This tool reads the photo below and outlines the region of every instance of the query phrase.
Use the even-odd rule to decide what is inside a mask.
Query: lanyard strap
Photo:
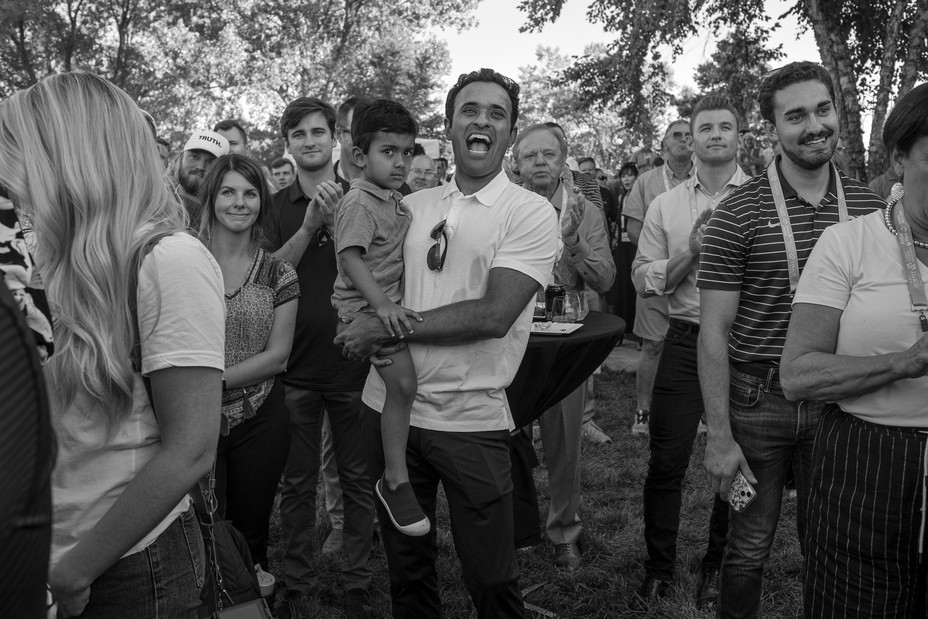
[[[782,188],[776,167],[776,159],[767,167],[767,175],[784,239],[790,283],[790,292],[794,293],[798,285],[799,277],[799,267],[798,254]],[[843,222],[848,221],[848,212],[844,190],[838,173],[835,169],[836,189],[838,203],[839,221]]]
[[[912,311],[918,312],[922,332],[928,331],[928,319],[924,313],[928,308],[928,300],[921,277],[920,270],[916,255],[912,232],[905,218],[904,209],[900,207],[900,202],[893,202],[887,208],[891,209],[897,233],[895,236],[901,251],[904,273],[910,297]]]

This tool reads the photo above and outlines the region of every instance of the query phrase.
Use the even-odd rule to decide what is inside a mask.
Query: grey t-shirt
[[[345,248],[358,246],[362,249],[365,263],[380,287],[391,301],[398,303],[403,297],[403,242],[411,221],[410,216],[402,202],[402,194],[397,191],[381,188],[363,179],[356,179],[351,184],[351,188],[336,206],[335,221],[335,234],[336,252],[341,253]],[[357,311],[369,305],[344,272],[339,263],[338,274],[335,281],[332,302],[339,315]]]

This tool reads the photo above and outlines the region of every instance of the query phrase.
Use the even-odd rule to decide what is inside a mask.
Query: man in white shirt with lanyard
[[[759,96],[761,114],[770,137],[779,139],[783,153],[761,174],[743,184],[719,205],[708,224],[702,245],[697,281],[700,292],[701,323],[698,344],[698,370],[708,425],[705,465],[713,490],[726,500],[733,479],[740,470],[757,495],[742,511],[730,511],[729,535],[723,560],[718,603],[720,617],[754,617],[759,616],[764,566],[776,531],[786,477],[792,466],[797,488],[797,527],[802,541],[813,440],[824,402],[787,402],[779,385],[779,364],[791,313],[792,298],[801,270],[825,227],[882,208],[883,202],[866,186],[845,176],[830,163],[839,136],[832,78],[819,64],[797,61],[772,72],[762,79]]]
[[[696,104],[690,123],[691,139],[696,159],[696,174],[673,189],[657,196],[649,207],[639,239],[638,252],[632,267],[632,279],[640,296],[666,298],[669,310],[669,326],[656,376],[650,416],[650,460],[644,488],[645,539],[649,555],[645,563],[645,578],[633,603],[642,608],[664,596],[673,581],[683,482],[703,409],[697,369],[697,339],[700,327],[699,294],[696,288],[696,272],[704,229],[714,208],[748,178],[735,162],[738,140],[738,115],[727,97],[709,95]],[[698,607],[704,609],[716,602],[719,574],[728,526],[728,505],[716,495],[710,522],[709,546],[702,562],[702,573],[696,597]]]

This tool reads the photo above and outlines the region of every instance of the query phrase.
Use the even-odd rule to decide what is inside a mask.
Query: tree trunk
[[[839,24],[834,23],[831,12],[822,10],[821,0],[804,0],[804,4],[825,67],[836,82],[836,106],[843,129],[843,137],[851,163],[850,177],[865,178],[866,171],[861,114],[857,84],[857,75]]]
[[[900,85],[899,96],[906,94],[913,88],[918,77],[919,69],[924,67],[921,61],[926,49],[928,34],[928,0],[918,0],[915,5],[915,14],[909,34],[908,41],[908,48],[905,61],[902,69]]]
[[[874,178],[885,171],[887,164],[886,152],[882,140],[882,127],[887,114],[895,73],[897,49],[901,25],[906,5],[906,0],[896,0],[890,18],[887,23],[884,38],[883,54],[880,65],[879,82],[877,89],[870,134],[869,149],[867,164],[868,180]]]

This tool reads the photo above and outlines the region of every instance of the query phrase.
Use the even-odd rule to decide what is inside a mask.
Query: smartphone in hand
[[[756,491],[748,481],[740,470],[732,481],[729,494],[728,501],[732,509],[740,513],[756,498]]]

